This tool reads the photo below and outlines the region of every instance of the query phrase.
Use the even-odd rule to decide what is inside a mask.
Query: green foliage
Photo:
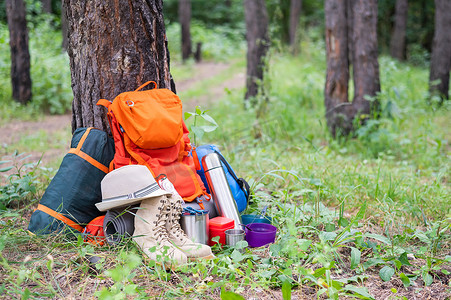
[[[189,125],[189,131],[193,134],[194,140],[194,145],[197,145],[197,140],[198,138],[200,143],[204,134],[210,132],[214,131],[218,126],[216,122],[211,116],[207,114],[207,111],[202,111],[200,107],[196,106],[195,112],[185,112],[185,120],[188,120],[192,116],[194,120],[192,125]],[[198,125],[198,119],[202,119],[207,125]]]
[[[9,175],[5,175],[6,183],[0,187],[0,211],[9,208],[14,204],[19,205],[21,201],[26,202],[33,197],[36,192],[36,187],[38,183],[37,178],[36,169],[40,162],[34,163],[25,163],[23,162],[31,156],[26,156],[25,153],[20,154],[17,150],[12,155],[10,160],[6,160],[0,161],[0,172],[9,172]]]
[[[67,53],[63,52],[61,47],[62,39],[61,32],[55,29],[53,24],[55,19],[51,16],[43,16],[43,20],[30,25],[29,38],[29,47],[31,59],[32,97],[31,103],[24,107],[15,102],[11,97],[10,66],[9,32],[6,25],[0,24],[0,72],[8,76],[0,76],[0,116],[3,122],[13,118],[29,119],[35,117],[43,112],[54,114],[62,114],[67,112],[71,109],[72,93],[70,82],[70,75],[69,60]]]

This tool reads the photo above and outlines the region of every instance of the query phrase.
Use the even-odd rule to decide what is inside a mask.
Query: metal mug
[[[208,226],[209,216],[207,210],[199,210],[200,213],[195,213],[195,214],[188,212],[183,213],[181,217],[180,222],[182,228],[188,237],[195,242],[207,245],[209,240]]]
[[[241,229],[229,229],[225,231],[226,243],[227,245],[231,246],[235,246],[239,241],[243,241],[245,237],[245,231]]]

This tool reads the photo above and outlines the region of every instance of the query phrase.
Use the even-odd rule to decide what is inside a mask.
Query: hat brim
[[[161,189],[159,190],[154,192],[147,196],[139,198],[126,199],[122,200],[115,200],[103,201],[95,204],[98,210],[101,211],[105,211],[116,208],[123,207],[139,203],[145,199],[146,199],[163,196],[165,195],[169,196],[173,194],[171,193]]]

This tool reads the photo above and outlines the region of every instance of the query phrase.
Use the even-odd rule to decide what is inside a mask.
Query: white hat
[[[97,203],[95,204],[99,211],[106,211],[114,208],[126,206],[138,203],[145,199],[155,197],[166,195],[170,195],[172,194],[161,189],[155,180],[152,174],[146,166],[140,165],[128,165],[114,170],[106,175],[101,182],[102,202]]]

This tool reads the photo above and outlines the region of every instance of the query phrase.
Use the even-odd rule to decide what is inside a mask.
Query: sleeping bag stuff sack
[[[58,171],[47,188],[37,208],[32,214],[28,228],[31,232],[38,234],[47,234],[67,229],[67,231],[83,231],[83,227],[95,218],[103,214],[96,208],[95,203],[100,202],[102,198],[101,193],[101,181],[108,172],[110,163],[114,156],[114,141],[103,131],[92,128],[77,128],[73,134],[70,151],[65,156]]]
[[[197,172],[204,184],[207,189],[207,192],[210,193],[210,192],[202,164],[202,158],[206,155],[210,153],[214,153],[218,154],[220,160],[233,196],[237,204],[237,207],[240,213],[246,209],[247,205],[250,195],[250,191],[249,184],[242,178],[238,178],[230,165],[215,145],[204,145],[197,147],[193,150],[194,158],[197,154],[199,164]]]

